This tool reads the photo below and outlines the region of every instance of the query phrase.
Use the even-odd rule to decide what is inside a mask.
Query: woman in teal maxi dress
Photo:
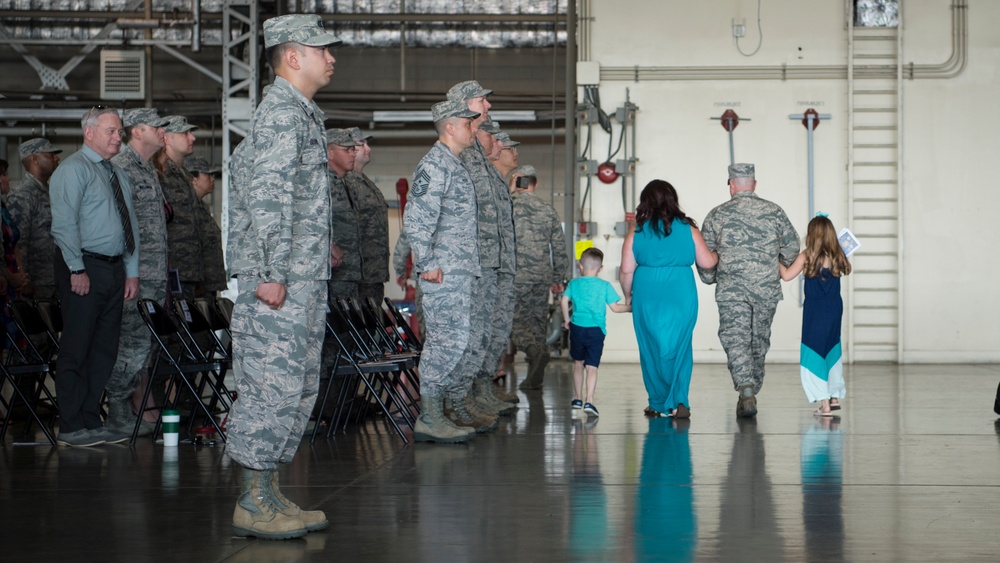
[[[648,397],[647,415],[665,414],[681,418],[689,416],[690,403],[688,396],[693,365],[692,336],[698,313],[698,296],[692,267],[695,262],[706,268],[714,267],[718,256],[709,251],[693,219],[688,218],[680,208],[676,191],[667,181],[654,180],[644,188],[636,214],[636,226],[626,237],[623,249],[621,280],[626,302],[631,302],[633,309],[633,322],[639,349],[641,370]]]

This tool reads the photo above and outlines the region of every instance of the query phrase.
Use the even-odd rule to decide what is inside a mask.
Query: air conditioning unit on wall
[[[106,49],[101,51],[100,62],[100,95],[102,99],[111,100],[122,100],[145,99],[145,68],[146,62],[144,50],[110,50]]]

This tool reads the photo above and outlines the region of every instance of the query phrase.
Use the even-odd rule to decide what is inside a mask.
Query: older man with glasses
[[[53,173],[49,187],[52,215],[52,235],[59,250],[55,263],[55,276],[63,317],[63,327],[56,370],[56,388],[59,399],[60,421],[58,444],[66,446],[91,446],[107,442],[123,442],[128,436],[112,433],[103,426],[100,417],[100,404],[118,352],[123,303],[136,297],[139,286],[139,242],[138,219],[133,209],[132,186],[125,171],[109,160],[120,152],[122,141],[122,122],[116,110],[99,106],[87,111],[82,120],[84,147],[66,159]]]

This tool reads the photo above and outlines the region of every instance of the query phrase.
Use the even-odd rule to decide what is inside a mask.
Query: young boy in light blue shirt
[[[593,403],[596,389],[598,370],[606,334],[606,311],[608,307],[619,313],[631,311],[631,306],[619,302],[621,298],[610,282],[596,277],[603,268],[603,252],[594,247],[584,250],[577,264],[582,276],[570,281],[560,299],[565,328],[570,332],[570,356],[574,361],[574,398],[571,404],[573,409],[582,409],[589,415],[598,416],[599,412]],[[586,371],[586,395],[584,400],[584,377]],[[573,305],[572,317],[569,311],[570,301]]]

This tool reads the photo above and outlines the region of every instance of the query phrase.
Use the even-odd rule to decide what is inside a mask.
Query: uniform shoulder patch
[[[414,177],[411,191],[414,196],[421,196],[425,194],[429,188],[430,176],[425,169],[420,169]]]

